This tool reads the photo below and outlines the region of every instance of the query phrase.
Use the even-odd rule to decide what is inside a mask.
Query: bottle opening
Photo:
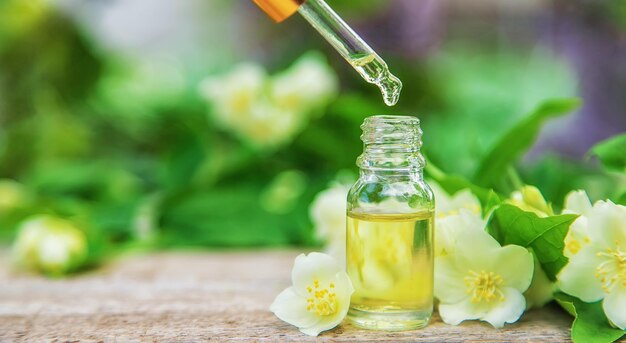
[[[420,151],[422,143],[421,139],[422,135],[419,119],[413,116],[395,115],[378,115],[366,118],[361,126],[363,131],[361,138],[364,144],[364,149],[363,154],[357,159],[357,165],[363,169],[406,170],[414,170],[423,168],[425,163]]]
[[[419,125],[419,119],[413,116],[405,115],[375,115],[369,117],[365,119],[365,124],[369,121],[386,121],[397,122],[401,121],[410,122],[415,122]]]
[[[415,145],[418,149],[421,145],[421,141],[422,131],[420,127],[420,120],[413,116],[391,115],[379,115],[366,118],[361,126],[363,133],[361,138],[365,145],[377,143],[382,144],[389,143],[393,143]]]

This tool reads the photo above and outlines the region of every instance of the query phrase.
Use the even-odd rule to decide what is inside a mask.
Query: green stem
[[[517,190],[521,189],[524,185],[524,183],[521,178],[517,171],[512,166],[508,166],[510,167],[507,167],[507,175],[513,187],[513,190]]]
[[[425,170],[427,174],[431,177],[436,180],[442,180],[446,175],[443,171],[434,164],[425,156],[424,156],[426,163]]]

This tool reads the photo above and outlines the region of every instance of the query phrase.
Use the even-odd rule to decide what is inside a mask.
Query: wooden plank
[[[290,283],[290,271],[297,251],[255,251],[251,252],[170,252],[122,257],[97,270],[66,279],[52,280],[17,272],[4,262],[0,265],[0,341],[79,341],[83,342],[180,341],[253,341],[266,342],[287,341],[346,342],[350,341],[429,342],[435,341],[512,342],[546,341],[553,342],[569,341],[569,328],[572,319],[555,306],[525,314],[520,322],[497,331],[485,323],[471,322],[456,326],[444,325],[436,315],[429,327],[418,331],[390,333],[361,330],[346,323],[316,338],[303,335],[295,328],[277,319],[268,309],[275,296]],[[6,250],[0,254],[0,261],[8,261]]]

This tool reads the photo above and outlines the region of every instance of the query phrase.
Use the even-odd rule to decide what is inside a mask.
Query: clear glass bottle
[[[347,209],[347,271],[355,288],[348,316],[352,323],[362,328],[382,330],[409,330],[423,327],[428,324],[433,310],[433,231],[434,199],[432,191],[423,179],[424,158],[420,153],[422,132],[418,118],[407,116],[385,116],[367,117],[362,126],[364,151],[357,161],[361,176],[349,191]]]

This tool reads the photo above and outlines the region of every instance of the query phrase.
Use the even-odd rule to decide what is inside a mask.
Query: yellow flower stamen
[[[483,301],[490,302],[493,300],[505,301],[504,293],[499,288],[504,282],[503,278],[499,275],[493,272],[487,272],[483,270],[479,272],[477,272],[470,270],[468,276],[464,278],[465,285],[467,286],[467,294],[471,294],[471,303],[477,303]]]
[[[313,280],[313,287],[309,286],[308,285],[307,290],[312,296],[307,299],[307,311],[315,311],[316,314],[320,316],[325,316],[330,315],[335,313],[338,307],[337,304],[336,294],[334,292],[335,284],[331,282],[327,288],[320,288],[319,280]]]
[[[621,282],[626,287],[626,252],[624,252],[618,247],[617,249],[607,248],[605,252],[598,252],[596,255],[604,258],[604,261],[597,266],[595,276],[603,283],[602,288],[606,293],[610,293],[615,286],[616,285]]]
[[[566,249],[573,254],[577,254],[580,250],[582,246],[578,240],[573,239],[568,242],[566,242]]]

